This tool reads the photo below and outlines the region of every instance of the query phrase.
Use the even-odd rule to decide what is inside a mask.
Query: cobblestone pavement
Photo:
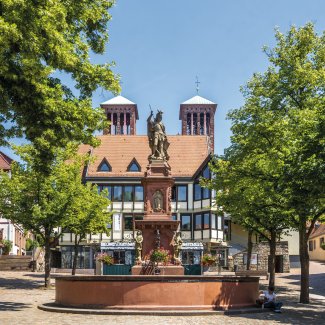
[[[53,325],[67,324],[71,325],[76,324],[89,324],[93,325],[98,324],[125,324],[158,325],[163,324],[188,325],[213,324],[217,325],[226,324],[247,325],[262,324],[325,324],[325,263],[319,263],[311,262],[311,302],[308,306],[297,303],[299,295],[299,270],[295,269],[289,274],[284,274],[278,275],[276,280],[278,296],[284,303],[283,314],[276,314],[272,312],[266,313],[231,315],[177,316],[135,316],[83,315],[45,312],[37,309],[37,305],[54,301],[54,289],[46,290],[42,288],[43,280],[43,275],[37,273],[0,271],[0,325],[40,324],[44,325],[49,324]],[[267,286],[267,281],[261,279],[261,290]]]

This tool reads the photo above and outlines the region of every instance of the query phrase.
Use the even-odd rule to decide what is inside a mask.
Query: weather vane
[[[196,76],[196,83],[195,81],[196,85],[196,91],[198,95],[199,89],[199,85],[200,83],[198,79],[198,76]]]

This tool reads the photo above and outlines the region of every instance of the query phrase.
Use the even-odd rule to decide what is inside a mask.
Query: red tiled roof
[[[11,169],[11,164],[13,160],[14,159],[12,159],[2,152],[0,150],[0,168],[1,170],[5,170],[7,171]]]
[[[311,234],[309,238],[310,239],[323,235],[325,235],[325,224],[319,224],[319,225],[315,227]]]
[[[91,156],[95,158],[95,161],[91,162],[87,169],[86,177],[143,177],[148,163],[148,157],[151,152],[149,146],[147,136],[104,135],[99,137],[101,144],[99,147],[92,149]],[[170,144],[168,151],[170,158],[168,162],[171,167],[172,176],[177,177],[192,177],[209,154],[208,144],[208,140],[206,136],[190,136],[179,135],[175,136],[168,136],[168,140]],[[134,157],[142,169],[140,172],[127,172],[127,168]],[[112,169],[112,172],[98,172],[98,167],[104,158],[108,161]],[[90,146],[82,145],[79,150],[80,153],[86,153]]]

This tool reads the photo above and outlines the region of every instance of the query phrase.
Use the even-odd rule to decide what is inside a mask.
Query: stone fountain
[[[142,181],[145,194],[145,208],[144,219],[136,221],[137,234],[135,240],[137,263],[132,269],[132,275],[124,276],[57,276],[55,305],[60,307],[79,308],[90,308],[90,314],[92,309],[146,311],[155,312],[178,310],[191,313],[196,310],[203,310],[210,311],[218,309],[240,308],[255,305],[255,301],[258,296],[259,282],[259,277],[213,276],[185,276],[183,268],[180,264],[179,254],[182,241],[178,232],[179,221],[172,220],[171,211],[171,191],[174,181],[168,161],[168,155],[167,150],[169,145],[162,120],[162,112],[159,110],[154,120],[152,111],[148,119],[148,135],[151,152],[145,176]],[[143,262],[144,258],[150,251],[162,247],[170,251],[173,257],[174,265],[162,267],[163,272],[158,275],[143,275],[144,267]]]

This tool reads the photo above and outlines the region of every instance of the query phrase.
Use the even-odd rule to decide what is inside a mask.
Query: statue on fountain
[[[142,232],[139,230],[138,229],[135,239],[135,243],[136,257],[136,261],[137,263],[141,263],[142,261],[142,256],[141,258],[142,252],[142,247],[143,239]]]
[[[159,160],[166,161],[169,159],[167,152],[169,145],[165,131],[165,127],[162,121],[162,116],[163,112],[160,110],[158,110],[155,119],[152,119],[153,115],[153,111],[151,109],[151,113],[147,120],[147,132],[151,154],[149,157],[149,161],[155,160]]]
[[[181,260],[179,256],[180,254],[180,252],[183,242],[181,238],[181,232],[177,231],[176,231],[174,236],[173,241],[174,252],[173,257],[176,265],[180,265],[181,264]]]

